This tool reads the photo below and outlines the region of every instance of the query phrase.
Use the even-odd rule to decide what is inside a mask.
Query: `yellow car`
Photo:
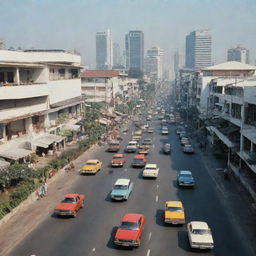
[[[165,205],[165,223],[174,224],[184,224],[185,222],[185,215],[183,206],[182,202],[178,201],[167,201]]]
[[[101,162],[98,160],[88,160],[81,170],[80,173],[81,174],[95,174],[99,171],[101,170],[102,166],[102,162]]]

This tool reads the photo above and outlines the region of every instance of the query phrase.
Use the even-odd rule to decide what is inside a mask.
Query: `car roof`
[[[128,185],[130,181],[130,179],[126,179],[120,178],[122,179],[117,179],[115,183],[115,185]]]
[[[114,154],[113,157],[124,157],[124,154],[121,154],[117,153],[119,154]]]
[[[145,168],[157,168],[157,165],[155,164],[146,164]]]
[[[183,205],[181,201],[166,201],[166,205],[169,207],[183,207]]]
[[[192,174],[191,171],[187,170],[180,170],[180,174]]]
[[[95,163],[99,161],[99,160],[94,159],[90,159],[89,161],[88,159],[86,163]]]
[[[67,194],[64,196],[66,198],[69,197],[67,198],[76,197],[80,194],[76,193],[71,193]]]
[[[145,158],[144,154],[138,154],[133,157],[135,158]]]
[[[140,214],[131,213],[127,213],[122,217],[121,221],[124,222],[135,222],[139,221],[139,219],[144,215]]]
[[[207,223],[206,222],[196,221],[191,221],[190,223],[192,227],[192,229],[209,229],[209,227]]]

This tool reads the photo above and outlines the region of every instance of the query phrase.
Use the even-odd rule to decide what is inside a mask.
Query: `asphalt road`
[[[157,163],[160,169],[159,176],[156,180],[144,180],[141,176],[142,169],[131,168],[131,162],[134,154],[126,154],[127,162],[123,168],[111,168],[109,164],[113,154],[105,152],[105,147],[93,158],[103,160],[104,166],[101,172],[94,176],[81,176],[78,182],[74,184],[72,192],[84,193],[87,199],[84,208],[78,213],[76,218],[58,218],[52,216],[45,220],[18,245],[9,255],[14,256],[29,256],[33,255],[40,256],[99,256],[132,255],[144,256],[191,255],[202,255],[200,251],[190,249],[187,236],[186,226],[165,226],[163,222],[163,212],[165,200],[181,200],[184,204],[187,221],[195,220],[207,221],[212,230],[215,243],[215,248],[211,251],[204,251],[203,255],[234,256],[248,256],[252,255],[246,241],[246,237],[242,237],[238,231],[238,224],[234,222],[225,206],[225,202],[208,173],[199,154],[189,155],[184,155],[175,131],[175,126],[169,126],[169,136],[160,136],[160,126],[159,121],[151,121],[156,130],[153,135],[144,134],[143,137],[153,137],[153,146],[148,157],[148,163]],[[113,238],[121,217],[125,213],[143,213],[146,217],[146,224],[140,247],[136,249],[118,248],[113,244]],[[130,178],[134,183],[134,189],[128,201],[124,202],[111,202],[109,195],[112,187],[117,178]],[[183,189],[177,188],[176,183],[177,170],[188,169],[192,171],[197,184],[194,189]],[[163,155],[159,152],[163,143],[168,141],[172,144],[172,155]],[[131,138],[131,131],[124,136],[120,153]]]

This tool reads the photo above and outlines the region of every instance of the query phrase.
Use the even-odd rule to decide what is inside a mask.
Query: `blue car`
[[[195,184],[194,178],[193,177],[191,171],[185,170],[181,170],[178,175],[177,182],[179,186],[192,186],[192,188]]]
[[[111,199],[114,200],[128,200],[129,197],[131,192],[132,192],[133,186],[133,182],[130,181],[130,179],[118,179],[115,183],[114,187],[112,188],[111,195]]]

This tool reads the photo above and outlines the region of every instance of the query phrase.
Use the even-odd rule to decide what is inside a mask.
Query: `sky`
[[[4,39],[7,48],[20,46],[25,49],[36,48],[44,49],[53,48],[78,51],[82,56],[83,64],[93,68],[95,64],[95,35],[97,31],[102,31],[109,28],[112,32],[113,42],[118,42],[123,50],[125,34],[130,30],[143,30],[145,40],[145,50],[157,45],[165,50],[165,66],[172,64],[174,51],[179,50],[184,51],[185,45],[185,36],[196,29],[209,29],[212,36],[212,52],[214,64],[225,62],[227,57],[227,49],[240,44],[250,49],[251,63],[255,65],[256,53],[256,0],[0,0],[0,38]]]

